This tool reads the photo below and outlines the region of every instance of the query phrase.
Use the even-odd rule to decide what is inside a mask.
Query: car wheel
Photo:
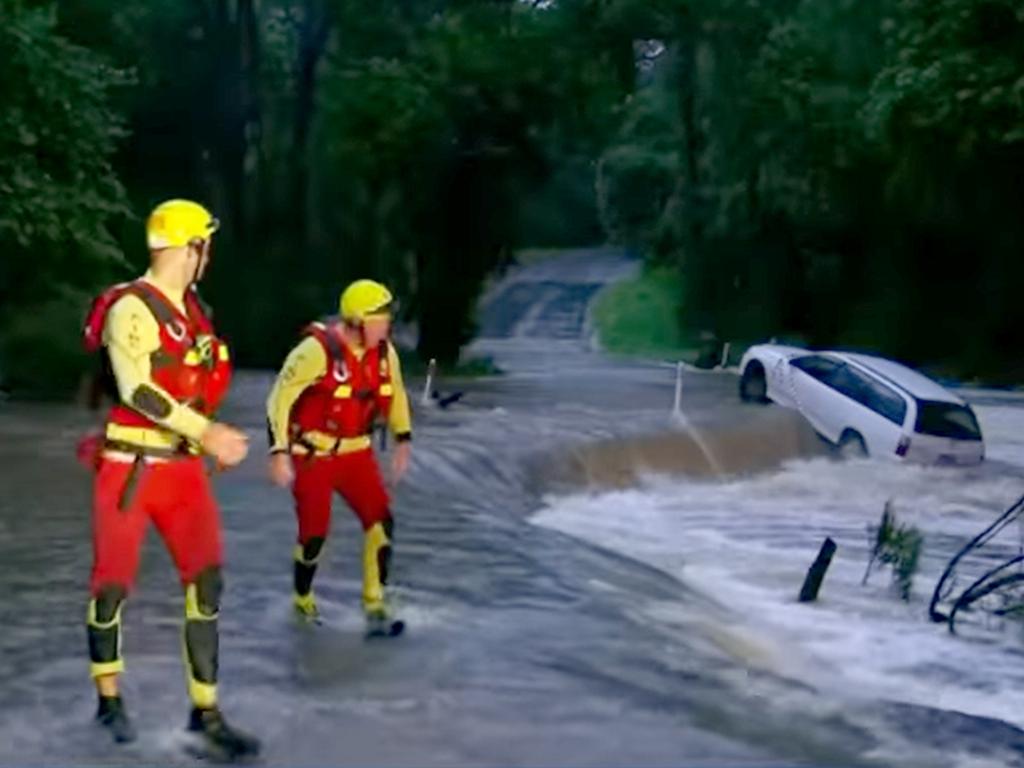
[[[843,433],[838,446],[839,455],[844,459],[860,459],[867,458],[869,455],[866,445],[862,436],[854,430],[848,430]]]
[[[760,363],[755,362],[747,365],[742,374],[739,385],[739,395],[741,400],[745,402],[768,403],[767,384],[765,370]]]

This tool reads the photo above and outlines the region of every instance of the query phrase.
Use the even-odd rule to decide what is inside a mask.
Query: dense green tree
[[[47,394],[77,377],[66,367],[82,364],[75,354],[81,312],[91,290],[119,272],[124,258],[115,237],[129,214],[124,192],[110,162],[117,141],[124,136],[123,123],[109,106],[111,91],[128,84],[127,75],[99,56],[58,36],[54,8],[4,0],[0,4],[0,92],[4,106],[0,110],[0,369],[9,386],[26,387]]]
[[[205,200],[224,221],[206,291],[243,364],[275,365],[305,319],[331,310],[343,282],[364,274],[390,282],[403,300],[403,319],[419,328],[419,354],[452,363],[473,332],[475,301],[487,277],[523,245],[587,245],[605,236],[643,253],[650,264],[682,274],[681,324],[741,340],[793,333],[815,344],[854,344],[972,374],[1019,376],[1004,353],[1024,339],[1024,310],[1015,293],[1023,275],[1024,219],[1017,215],[1024,156],[1024,10],[1013,0],[835,0],[558,0],[538,3],[507,0],[204,0],[59,0],[54,4],[0,0],[4,110],[0,114],[0,348],[9,358],[49,325],[16,328],[22,309],[44,306],[68,327],[94,287],[143,266],[141,219],[154,203],[173,194]]]

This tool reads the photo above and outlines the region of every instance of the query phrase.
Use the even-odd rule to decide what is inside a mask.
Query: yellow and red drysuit
[[[364,529],[363,604],[368,615],[384,612],[394,524],[388,495],[372,447],[371,434],[377,417],[385,418],[397,442],[411,440],[411,416],[397,354],[390,342],[368,350],[345,342],[335,326],[315,323],[308,327],[302,341],[290,352],[267,400],[268,428],[271,452],[290,452],[295,473],[293,489],[298,526],[297,544],[294,555],[295,605],[305,612],[313,611],[312,580],[329,530],[332,498],[335,491],[348,503]]]
[[[93,677],[121,672],[121,605],[133,586],[147,524],[152,520],[171,554],[185,592],[184,640],[190,695],[196,708],[215,707],[218,657],[217,622],[222,581],[222,548],[219,512],[198,445],[212,415],[225,395],[231,379],[231,362],[226,344],[216,336],[209,316],[193,290],[176,295],[148,272],[142,279],[112,287],[95,301],[85,325],[86,348],[105,347],[119,400],[110,410],[94,454],[92,598],[88,610],[88,642]],[[80,448],[80,455],[88,454],[88,440]]]

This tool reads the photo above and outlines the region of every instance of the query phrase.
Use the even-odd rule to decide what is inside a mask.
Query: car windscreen
[[[969,407],[952,403],[917,400],[918,411],[915,431],[925,435],[963,440],[981,440],[980,428],[973,412]]]

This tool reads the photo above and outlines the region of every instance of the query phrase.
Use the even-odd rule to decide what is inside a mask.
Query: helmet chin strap
[[[205,251],[205,242],[201,240],[199,246],[192,243],[189,244],[190,252],[195,253],[196,257],[196,263],[193,269],[192,275],[187,287],[190,288],[196,285],[200,278],[200,268],[202,264]]]
[[[356,332],[360,346],[365,349],[366,345],[365,321],[360,321],[352,327]]]

